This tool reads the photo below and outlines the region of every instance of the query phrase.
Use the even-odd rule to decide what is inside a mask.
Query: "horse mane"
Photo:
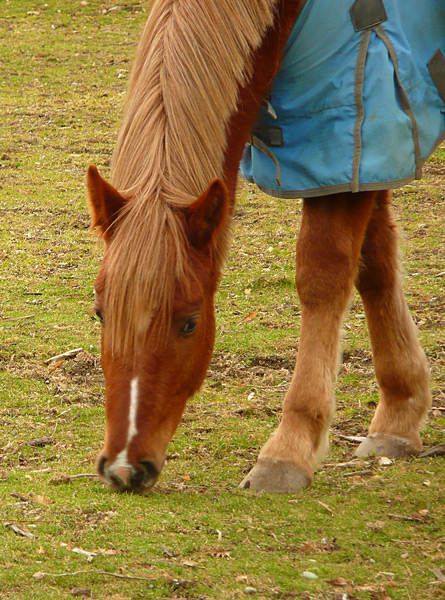
[[[280,0],[156,0],[153,5],[141,37],[129,85],[123,121],[112,163],[112,183],[127,200],[119,218],[108,253],[105,311],[113,352],[125,352],[137,346],[136,329],[143,328],[157,310],[162,310],[164,320],[170,313],[177,282],[186,283],[191,274],[188,269],[188,242],[181,213],[206,189],[212,179],[223,175],[223,165],[227,142],[227,128],[232,114],[236,111],[239,90],[250,78],[255,50],[260,47],[266,31],[273,23]],[[223,259],[226,245],[223,239],[213,250],[220,265]]]

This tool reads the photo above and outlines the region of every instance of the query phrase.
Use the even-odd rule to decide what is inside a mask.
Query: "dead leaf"
[[[34,495],[33,501],[39,504],[51,504],[52,502],[52,501],[49,497],[41,495],[36,495],[35,497]]]
[[[442,572],[439,568],[435,568],[433,569],[432,570],[433,574],[435,575],[438,580],[439,581],[443,583],[445,582],[445,577]]]
[[[336,579],[328,580],[326,580],[326,583],[335,587],[345,587],[351,584],[344,578],[342,577],[337,577]]]
[[[338,577],[332,580],[327,580],[326,583],[333,586],[334,587],[342,588],[345,590],[346,594],[351,594],[355,591],[353,586],[349,581],[342,577]]]
[[[309,542],[305,542],[303,545],[303,549],[308,552],[315,552],[317,549],[314,543]]]
[[[253,320],[256,316],[257,315],[257,311],[253,311],[255,312],[252,312],[241,320],[238,324],[240,325],[241,324],[244,322],[249,322]]]
[[[55,363],[55,365],[51,368],[49,372],[50,374],[57,370],[63,363],[64,365],[65,359],[63,359]]]
[[[81,588],[75,588],[71,590],[70,591],[70,595],[77,597],[91,597],[92,595],[92,591],[91,589]]]

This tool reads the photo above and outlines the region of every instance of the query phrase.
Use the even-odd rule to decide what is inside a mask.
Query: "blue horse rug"
[[[445,0],[330,0],[307,0],[294,26],[287,44],[282,67],[274,81],[267,101],[262,108],[243,157],[240,170],[245,178],[256,183],[260,189],[273,196],[289,198],[318,196],[347,191],[353,192],[394,188],[421,177],[422,165],[445,136]]]

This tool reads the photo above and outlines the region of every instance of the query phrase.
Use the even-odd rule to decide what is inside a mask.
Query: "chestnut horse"
[[[95,310],[102,323],[102,362],[106,383],[106,434],[104,448],[98,460],[99,476],[115,490],[145,493],[153,487],[165,462],[166,449],[181,419],[186,401],[201,386],[211,359],[215,333],[214,300],[228,244],[240,160],[260,107],[281,65],[284,46],[304,2],[300,0],[156,0],[142,35],[131,77],[124,118],[112,164],[112,185],[104,180],[93,165],[88,170],[87,185],[92,221],[105,242],[105,254],[95,285]],[[275,492],[296,492],[311,484],[317,464],[327,449],[329,427],[334,411],[334,391],[342,320],[355,284],[363,300],[371,341],[381,398],[366,438],[358,450],[359,455],[409,456],[421,449],[419,429],[430,405],[429,377],[426,360],[418,342],[415,327],[404,298],[399,275],[396,226],[390,211],[390,191],[343,192],[305,199],[296,257],[296,284],[302,311],[301,333],[294,375],[284,400],[281,423],[262,449],[257,463],[241,484],[245,488]]]

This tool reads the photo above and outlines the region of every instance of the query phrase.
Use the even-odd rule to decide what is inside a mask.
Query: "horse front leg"
[[[367,226],[373,209],[376,192],[353,194],[338,194],[327,197],[304,200],[301,228],[297,244],[296,283],[301,305],[302,314],[300,340],[296,366],[290,386],[284,400],[282,418],[278,428],[262,448],[256,465],[243,481],[241,487],[270,492],[296,492],[306,487],[312,482],[315,465],[327,449],[329,428],[335,407],[334,391],[338,362],[340,332],[343,316],[349,301],[357,273],[361,248]]]
[[[366,233],[362,251],[362,261],[356,284],[363,301],[371,340],[376,374],[380,390],[380,401],[369,429],[369,435],[356,451],[357,455],[364,456],[372,453],[396,457],[407,456],[418,453],[421,447],[419,431],[431,402],[427,361],[417,339],[417,331],[404,297],[399,273],[397,228],[390,211],[391,193],[379,191],[376,207]]]

